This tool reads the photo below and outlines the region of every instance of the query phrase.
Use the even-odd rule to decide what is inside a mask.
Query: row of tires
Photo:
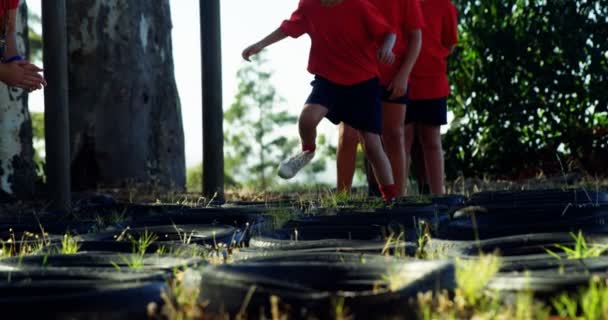
[[[351,312],[362,318],[393,314],[410,315],[412,309],[405,302],[419,292],[440,289],[453,290],[455,286],[454,259],[476,259],[480,252],[501,252],[503,263],[500,272],[489,284],[490,288],[506,291],[515,291],[527,288],[549,295],[560,290],[570,290],[587,283],[590,276],[608,271],[608,261],[605,257],[571,260],[561,252],[561,261],[547,252],[557,244],[573,247],[576,242],[567,231],[583,230],[589,245],[606,243],[603,233],[603,220],[608,211],[608,196],[600,192],[550,190],[518,193],[497,192],[475,195],[468,200],[461,197],[444,197],[425,202],[404,201],[390,208],[356,209],[351,202],[332,208],[293,209],[296,216],[279,229],[273,229],[272,217],[265,214],[270,204],[264,206],[196,209],[177,207],[147,209],[141,205],[136,214],[128,214],[128,221],[116,224],[111,230],[82,235],[78,238],[80,249],[75,255],[58,254],[62,239],[61,225],[44,224],[47,241],[41,255],[9,257],[0,261],[0,293],[0,306],[5,314],[33,315],[44,314],[48,318],[90,319],[93,313],[101,318],[130,319],[145,318],[148,303],[162,304],[161,293],[177,268],[197,268],[202,276],[200,300],[209,302],[209,312],[236,314],[246,310],[252,319],[262,310],[272,310],[271,296],[280,296],[280,307],[296,318],[312,315],[327,319],[337,303],[345,303]],[[142,252],[134,252],[132,241],[115,241],[141,238],[153,232],[158,238]],[[210,265],[200,257],[200,252],[213,253],[224,259],[230,256],[234,263],[225,265]],[[12,228],[13,239],[21,239],[29,224],[10,223],[0,229]],[[440,260],[424,261],[407,258],[420,253],[421,249],[439,256]],[[39,239],[13,242],[11,250],[20,251],[19,246],[36,244]],[[71,231],[91,230],[91,226],[82,223],[69,226]],[[433,233],[429,241],[418,242],[426,232]]]

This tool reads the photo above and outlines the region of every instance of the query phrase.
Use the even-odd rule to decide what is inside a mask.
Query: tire
[[[201,259],[197,257],[183,258],[171,256],[163,256],[148,254],[141,256],[137,254],[126,253],[94,252],[81,252],[76,254],[70,255],[53,254],[47,255],[38,255],[8,258],[0,260],[0,270],[11,270],[28,271],[44,269],[47,270],[82,270],[86,269],[90,272],[123,271],[153,272],[162,271],[169,273],[173,272],[177,268],[194,267],[203,263]]]
[[[283,304],[290,305],[291,317],[303,317],[303,314],[326,318],[330,317],[331,301],[336,298],[344,299],[345,306],[359,318],[375,318],[395,313],[408,314],[408,298],[415,296],[418,292],[444,288],[449,289],[453,288],[453,269],[451,263],[434,261],[401,261],[388,259],[390,261],[364,263],[334,262],[260,262],[208,267],[202,270],[203,286],[202,299],[210,303],[211,312],[224,310],[231,314],[238,312],[247,295],[251,290],[251,298],[246,308],[248,314],[258,315],[261,310],[270,310],[270,296],[277,295]],[[386,276],[392,272],[407,274],[410,281],[399,286],[392,293],[387,287]]]
[[[445,207],[439,206],[423,206],[425,207],[407,208],[379,209],[362,210],[344,209],[339,209],[328,215],[314,215],[294,219],[288,222],[284,227],[294,227],[306,225],[333,226],[346,225],[379,225],[388,226],[388,225],[408,227],[413,227],[416,220],[424,219],[432,223],[447,220],[449,216]]]
[[[261,247],[263,243],[256,243],[257,247],[249,248],[242,248],[234,251],[231,257],[232,261],[238,262],[247,261],[252,259],[276,257],[278,259],[288,256],[294,256],[311,255],[316,256],[334,253],[345,253],[356,254],[362,257],[388,255],[392,256],[409,257],[414,256],[417,248],[416,244],[409,242],[404,242],[388,244],[382,241],[324,240],[313,243],[304,243],[290,247],[284,247],[278,248],[274,246],[266,247]]]
[[[236,243],[240,243],[245,241],[245,235],[239,230],[233,227],[224,225],[154,225],[150,226],[130,228],[129,226],[123,230],[118,230],[107,232],[82,235],[83,239],[90,241],[110,241],[115,242],[120,239],[127,241],[129,235],[137,239],[143,236],[146,232],[153,234],[158,238],[154,242],[178,244],[182,243],[204,245],[214,247],[221,243],[225,244],[229,246]]]
[[[522,207],[552,205],[560,205],[564,206],[569,204],[576,205],[593,205],[608,204],[608,193],[606,192],[582,189],[571,189],[567,190],[555,189],[547,189],[543,190],[517,191],[492,191],[477,193],[472,195],[466,205],[475,206],[499,206],[515,208]]]
[[[286,228],[280,229],[251,238],[249,244],[250,248],[258,248],[278,250],[292,250],[315,249],[325,248],[332,250],[336,248],[350,247],[361,248],[368,246],[372,249],[381,249],[386,243],[385,237],[389,234],[385,228],[377,225],[365,226],[356,225],[352,226],[345,225],[341,226],[314,226],[304,226],[293,228]],[[410,229],[402,240],[406,241],[415,236],[415,231]]]
[[[161,274],[156,273],[94,272],[86,270],[40,270],[9,272],[0,271],[0,305],[3,317],[14,319],[147,319],[146,308],[149,302],[161,303],[160,295],[165,286],[165,280]]]
[[[527,290],[535,292],[535,296],[542,299],[547,299],[560,292],[565,291],[573,292],[581,286],[586,286],[593,275],[604,276],[608,270],[608,256],[583,259],[568,259],[564,252],[555,247],[557,243],[571,248],[575,246],[575,241],[569,233],[544,233],[504,237],[479,241],[454,242],[433,239],[430,243],[435,248],[440,245],[449,246],[446,253],[450,258],[475,259],[481,253],[488,254],[499,251],[501,256],[502,263],[499,273],[493,277],[487,286],[487,289],[510,293],[514,293]],[[587,245],[606,245],[608,241],[608,235],[585,235]],[[559,259],[548,253],[547,249],[551,250],[560,257]]]
[[[443,225],[440,234],[442,238],[453,240],[474,240],[477,232],[480,239],[484,239],[538,232],[565,232],[582,230],[586,232],[606,232],[608,228],[608,205],[546,205],[535,207],[531,206],[515,208],[474,206],[462,208],[454,212],[452,220]]]
[[[310,249],[306,250],[299,250],[283,251],[275,250],[271,251],[251,250],[244,250],[239,259],[235,259],[235,263],[280,263],[284,262],[291,263],[379,263],[394,262],[400,258],[393,256],[381,255],[369,253],[350,251],[333,251],[321,249]]]

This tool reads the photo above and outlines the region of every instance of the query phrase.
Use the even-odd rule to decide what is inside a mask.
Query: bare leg
[[[337,150],[337,192],[350,192],[356,165],[357,148],[359,143],[359,139],[357,131],[345,123],[341,123],[339,126],[339,140]]]
[[[316,129],[318,125],[328,112],[328,109],[320,105],[316,104],[306,104],[303,109],[300,115],[298,123],[299,125],[299,131],[302,145],[307,146],[314,146],[316,143],[317,131]]]
[[[430,186],[431,193],[437,195],[441,195],[445,192],[443,191],[444,175],[444,160],[440,130],[440,126],[419,125],[419,132],[425,161],[426,173],[426,177]]]
[[[405,179],[404,186],[406,195],[409,194],[408,186],[410,170],[412,159],[411,154],[413,142],[415,138],[414,135],[415,130],[414,129],[414,124],[406,124],[404,128],[404,134],[405,158],[404,173]]]
[[[391,164],[392,172],[399,195],[403,195],[405,191],[405,149],[404,126],[406,107],[404,104],[390,103],[383,103],[383,131],[382,138],[387,155]]]
[[[365,153],[373,168],[373,170],[379,185],[384,186],[394,185],[394,181],[390,162],[384,151],[381,140],[380,135],[372,133],[359,131],[365,152]]]
[[[411,152],[411,156],[412,164],[414,164],[415,173],[418,184],[420,194],[429,194],[430,192],[428,189],[428,182],[426,176],[426,166],[424,157],[424,153],[421,140],[420,133],[420,129],[419,125],[415,125],[414,134],[415,135],[413,143]]]

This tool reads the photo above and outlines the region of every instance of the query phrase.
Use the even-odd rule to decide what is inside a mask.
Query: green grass
[[[583,259],[587,258],[598,257],[608,250],[608,245],[589,245],[585,239],[583,235],[582,231],[579,230],[578,234],[570,233],[571,236],[575,242],[574,247],[571,248],[560,244],[555,244],[554,247],[563,251],[566,255],[568,259]],[[555,252],[549,249],[545,249],[547,253],[551,255],[556,258],[561,260],[561,256]]]
[[[487,284],[496,274],[500,269],[502,263],[500,257],[493,255],[481,255],[473,259],[464,259],[456,258],[455,263],[455,273],[458,289],[462,296],[469,305],[476,305],[478,301],[482,298],[484,290]]]
[[[584,320],[608,319],[608,286],[607,281],[598,277],[594,277],[590,280],[589,287],[581,289],[578,293],[573,294],[563,293],[553,299],[552,304],[558,315],[567,319]]]
[[[60,253],[66,255],[70,255],[78,253],[79,249],[80,249],[80,245],[76,239],[72,236],[71,235],[66,233],[63,238],[61,242],[61,244]]]
[[[9,228],[9,238],[5,240],[0,238],[0,258],[17,257],[22,257],[40,253],[43,249],[45,247],[50,244],[50,240],[42,227],[41,228],[41,233],[39,234],[28,232],[23,233],[20,239],[18,239],[13,230]]]
[[[161,294],[161,298],[163,302],[161,309],[154,303],[148,306],[148,314],[154,318],[158,316],[163,319],[181,320],[192,319],[203,319],[205,305],[199,301],[200,291],[200,275],[195,271],[191,269],[187,269],[184,271],[176,271]]]

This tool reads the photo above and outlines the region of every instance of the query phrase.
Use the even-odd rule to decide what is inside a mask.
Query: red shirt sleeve
[[[423,28],[425,24],[424,18],[419,0],[405,0],[405,25],[404,34],[410,31]]]
[[[283,21],[280,27],[281,31],[290,37],[297,38],[304,34],[308,32],[306,20],[304,13],[303,4],[304,0],[301,0],[296,11],[293,12],[289,20]]]
[[[449,5],[448,10],[444,13],[442,21],[442,43],[446,48],[450,48],[454,45],[458,43],[458,15],[456,7],[450,2]]]
[[[395,31],[384,17],[376,6],[368,2],[368,0],[361,0],[362,6],[362,12],[364,19],[365,26],[371,39],[375,41],[379,42],[383,41],[385,36],[389,33],[394,33]]]

